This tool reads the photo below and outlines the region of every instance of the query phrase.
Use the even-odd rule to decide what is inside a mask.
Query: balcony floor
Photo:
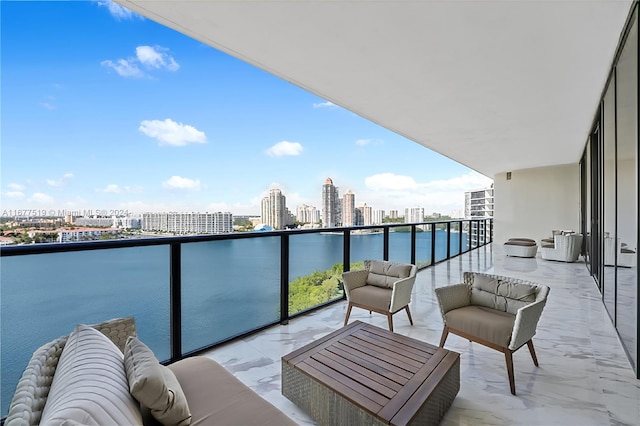
[[[526,348],[513,354],[517,397],[510,394],[504,355],[454,335],[449,336],[445,348],[461,353],[461,387],[456,399],[443,420],[442,425],[515,424],[546,425],[640,425],[640,382],[636,378],[600,299],[600,295],[582,260],[573,264],[548,261],[539,258],[525,259],[506,257],[498,244],[479,249],[418,273],[411,308],[415,325],[411,326],[402,311],[393,317],[395,332],[438,345],[443,327],[433,288],[461,282],[462,271],[478,271],[516,277],[550,285],[551,291],[534,340],[540,367],[535,367]],[[281,395],[280,357],[341,327],[346,310],[346,301],[294,320],[285,326],[277,326],[255,335],[220,347],[206,354],[222,364],[245,383],[300,424],[315,424],[305,413]],[[387,328],[386,317],[355,308],[350,320],[358,320]]]

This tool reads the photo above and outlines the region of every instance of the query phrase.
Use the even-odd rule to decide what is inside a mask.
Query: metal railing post
[[[389,228],[388,226],[383,228],[383,260],[388,261],[389,259]]]
[[[175,361],[182,358],[182,339],[181,306],[181,244],[173,242],[170,246],[170,332],[171,360]]]
[[[289,254],[290,250],[289,243],[289,234],[284,233],[280,237],[281,247],[280,254],[281,258],[280,283],[281,294],[280,295],[280,303],[281,307],[280,312],[280,324],[285,325],[289,323]]]
[[[446,240],[447,238],[446,247],[446,258],[447,260],[451,258],[451,246],[450,242],[451,236],[451,222],[447,222],[446,227]]]
[[[343,234],[343,271],[347,273],[350,269],[350,232],[349,230],[345,230]]]
[[[431,261],[430,259],[431,265],[435,265],[435,259],[436,241],[435,224],[434,222],[430,223],[431,231]]]
[[[416,225],[411,225],[411,254],[410,263],[414,265],[416,264],[416,238],[417,236]]]

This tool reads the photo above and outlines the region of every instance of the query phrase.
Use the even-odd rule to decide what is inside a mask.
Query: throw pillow
[[[62,424],[103,425],[109,424],[128,425],[142,425],[142,420],[138,403],[130,394],[124,365],[122,352],[102,333],[89,326],[80,324],[76,327],[69,337],[61,354],[42,415],[41,424],[53,425]]]
[[[151,350],[135,336],[130,336],[125,344],[124,361],[131,394],[144,406],[150,409],[152,416],[164,425],[172,425],[185,426],[191,423],[191,414],[183,391],[174,373],[166,367],[160,364]]]

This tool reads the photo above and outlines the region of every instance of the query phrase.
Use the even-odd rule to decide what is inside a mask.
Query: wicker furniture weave
[[[554,235],[554,242],[553,246],[544,245],[541,249],[541,257],[546,260],[550,260],[566,262],[575,262],[579,257],[582,245],[582,240],[583,238],[581,234],[563,234],[563,235]]]
[[[504,353],[509,380],[511,393],[516,395],[512,354],[524,345],[528,346],[535,367],[538,363],[532,340],[549,292],[549,287],[535,283],[510,277],[472,272],[464,272],[464,283],[434,289],[435,290],[444,324],[440,347],[444,347],[448,334],[452,333]]]
[[[69,336],[63,336],[45,344],[35,351],[16,388],[5,423],[11,425],[35,425],[40,423],[41,416],[46,402],[60,356]],[[134,318],[119,318],[100,323],[92,326],[104,334],[123,352],[128,336],[136,334]]]
[[[438,425],[459,391],[459,354],[361,322],[357,321],[316,341],[282,357],[282,394],[304,410],[321,425]]]

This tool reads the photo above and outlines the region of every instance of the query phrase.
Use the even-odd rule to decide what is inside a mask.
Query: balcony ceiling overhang
[[[275,75],[424,146],[490,177],[505,171],[577,162],[581,156],[630,6],[632,1],[328,1],[217,1],[115,0],[120,4],[148,18],[178,31]]]

